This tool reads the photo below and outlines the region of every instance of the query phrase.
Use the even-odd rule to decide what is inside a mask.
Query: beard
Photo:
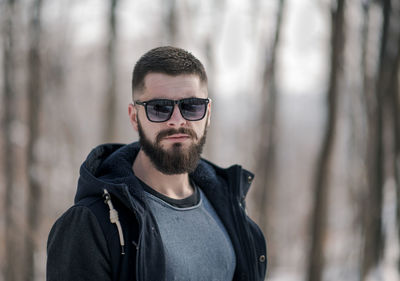
[[[206,135],[207,131],[205,127],[204,134],[197,143],[192,143],[186,150],[181,143],[174,143],[171,148],[167,150],[162,148],[160,143],[163,138],[175,134],[186,134],[194,140],[198,139],[196,133],[191,129],[187,128],[169,129],[159,132],[154,143],[149,140],[145,135],[140,123],[138,119],[138,124],[139,142],[143,151],[150,159],[153,164],[161,173],[169,175],[188,173],[192,173],[197,167],[206,139]]]

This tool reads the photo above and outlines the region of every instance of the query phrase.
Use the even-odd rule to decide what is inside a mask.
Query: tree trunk
[[[216,143],[211,142],[209,139],[205,147],[204,154],[208,157],[213,157],[218,154],[217,152],[219,143],[217,138],[222,132],[223,128],[220,124],[218,116],[218,112],[223,112],[223,110],[218,102],[218,96],[215,95],[216,89],[217,72],[215,60],[215,55],[217,47],[218,38],[220,38],[225,16],[226,6],[225,0],[218,1],[214,1],[212,7],[212,24],[209,32],[204,42],[205,56],[207,61],[207,65],[206,69],[208,78],[208,92],[209,96],[212,100],[212,118],[211,126],[207,130],[209,135],[214,136]]]
[[[308,264],[308,275],[307,279],[310,281],[321,281],[322,275],[325,262],[324,252],[324,243],[326,234],[327,208],[328,202],[330,167],[332,153],[336,129],[337,117],[337,109],[341,68],[343,64],[344,29],[345,13],[345,0],[337,0],[337,5],[332,10],[331,52],[329,86],[327,96],[327,121],[320,153],[317,162],[314,187],[313,210],[311,224],[311,246]]]
[[[14,182],[15,172],[15,146],[12,139],[13,122],[15,121],[16,104],[15,97],[16,93],[15,86],[15,44],[14,33],[15,5],[15,0],[8,0],[4,5],[5,8],[2,13],[3,20],[2,21],[3,29],[2,31],[3,39],[3,104],[2,108],[3,114],[2,130],[3,144],[3,172],[5,186],[4,209],[5,229],[4,237],[5,261],[3,270],[5,280],[12,281],[17,280],[16,276],[18,261],[16,250],[17,244],[15,240],[16,224],[13,214],[14,202],[14,196],[13,191],[15,186]]]
[[[392,73],[393,73],[391,90],[390,92],[390,101],[393,124],[394,129],[393,132],[393,141],[394,145],[393,150],[394,151],[392,160],[393,162],[394,176],[396,188],[397,198],[397,208],[396,212],[397,222],[397,235],[400,242],[400,23],[400,5],[397,1],[397,5],[395,2],[393,9],[393,16],[394,22],[393,26],[397,36],[397,47],[394,48],[397,52],[393,69]],[[400,272],[400,257],[398,257],[398,264],[397,266],[399,274]],[[396,38],[391,37],[393,41]]]
[[[168,6],[166,10],[166,20],[165,18],[166,26],[165,24],[166,30],[166,37],[167,45],[175,46],[178,42],[178,27],[179,25],[177,15],[177,4],[176,0],[168,0],[166,2]]]
[[[28,185],[27,194],[27,230],[25,234],[26,244],[26,252],[25,256],[26,262],[24,270],[24,280],[34,280],[35,273],[34,262],[35,251],[37,247],[36,242],[38,236],[38,232],[40,228],[40,210],[42,194],[38,172],[39,161],[38,158],[37,147],[40,134],[40,111],[42,96],[42,86],[40,49],[41,33],[41,14],[42,0],[34,0],[30,12],[29,37],[28,70],[28,86],[27,90],[28,96],[28,123],[29,133],[27,147],[27,181]]]
[[[266,53],[265,58],[266,62],[263,75],[262,94],[262,114],[260,122],[261,130],[260,142],[258,146],[258,155],[257,163],[258,167],[257,172],[257,181],[255,202],[258,215],[257,220],[261,229],[268,235],[273,236],[271,224],[271,220],[273,216],[272,209],[276,183],[276,158],[275,153],[277,149],[277,140],[276,142],[278,124],[277,119],[278,95],[276,87],[276,63],[278,56],[281,34],[286,2],[284,0],[280,0],[278,6],[276,17],[275,34],[272,44],[272,48]],[[272,244],[269,249],[269,258],[272,262],[276,255]]]
[[[400,74],[400,51],[398,51],[397,59],[396,64],[397,62],[397,67],[395,73],[394,90],[391,94],[392,115],[394,122],[394,155],[393,160],[395,184],[396,184],[397,200],[397,208],[396,212],[398,233],[398,238],[400,242],[400,90],[399,86],[400,80],[399,78]],[[400,272],[400,256],[398,259],[398,272]],[[400,49],[400,39],[398,45]]]
[[[387,168],[396,173],[396,158],[390,154],[385,155],[385,135],[394,136],[394,142],[393,147],[395,151],[398,149],[398,136],[392,128],[385,132],[385,121],[391,121],[385,119],[385,112],[391,112],[393,108],[392,121],[393,125],[398,126],[398,114],[395,102],[397,95],[396,93],[398,85],[395,85],[397,80],[398,67],[397,63],[399,48],[398,42],[400,35],[397,20],[399,13],[392,13],[392,2],[389,0],[384,0],[382,4],[383,19],[379,60],[379,66],[374,99],[370,100],[370,108],[369,121],[370,131],[368,145],[368,154],[370,158],[368,161],[369,183],[364,210],[365,214],[364,223],[364,247],[362,255],[361,274],[361,279],[366,280],[369,271],[379,264],[384,248],[384,237],[382,231],[382,218],[383,190],[385,182],[385,159],[394,159]],[[388,99],[393,95],[392,100]]]
[[[368,63],[369,37],[370,32],[369,28],[370,20],[370,9],[371,5],[369,1],[365,1],[362,3],[363,21],[361,35],[361,46],[362,50],[361,59],[362,83],[361,91],[364,97],[364,105],[367,119],[366,124],[368,134],[366,139],[370,140],[371,132],[369,132],[370,128],[370,117],[373,111],[372,105],[374,98],[375,80],[376,80],[371,71],[368,67]],[[369,214],[364,211],[368,205],[365,201],[365,190],[368,190],[370,184],[367,179],[359,186],[361,202],[358,205],[358,215],[361,219],[361,225],[362,231],[360,239],[362,240],[365,235],[365,227]],[[370,156],[370,146],[369,143],[363,153],[362,158],[364,163],[365,177],[368,177],[368,164]],[[360,253],[360,280],[363,280],[363,267],[364,259],[363,255],[365,250],[361,244]]]
[[[108,142],[112,141],[115,139],[117,131],[116,113],[117,111],[117,91],[116,87],[117,83],[117,73],[116,50],[117,28],[116,8],[119,0],[110,0],[109,21],[109,38],[107,48],[106,58],[107,78],[108,83],[107,88],[105,108],[105,121],[103,131],[103,139]]]

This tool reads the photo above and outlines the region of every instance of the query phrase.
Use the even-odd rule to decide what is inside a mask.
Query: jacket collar
[[[80,175],[77,192],[75,198],[75,202],[87,197],[95,197],[102,196],[105,188],[112,194],[119,190],[116,195],[121,199],[127,196],[127,192],[138,198],[142,198],[142,191],[141,186],[132,171],[132,165],[140,149],[140,144],[137,142],[125,145],[123,144],[107,144],[99,145],[90,152],[80,169]],[[190,176],[203,189],[208,189],[209,192],[228,192],[243,198],[246,196],[250,183],[247,179],[254,176],[236,164],[227,169],[221,168],[204,159],[201,159],[197,168]],[[233,190],[227,190],[223,191],[221,186],[226,186],[224,182],[234,177],[240,177],[233,180],[240,181],[238,187]]]

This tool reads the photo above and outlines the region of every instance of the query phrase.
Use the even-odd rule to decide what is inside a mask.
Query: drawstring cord
[[[104,191],[104,195],[103,193],[104,203],[106,203],[107,204],[110,210],[110,222],[116,224],[118,230],[120,243],[121,247],[121,255],[124,255],[125,253],[124,249],[125,243],[121,225],[119,220],[118,213],[114,208],[112,203],[111,201],[111,197],[107,190],[105,188]]]

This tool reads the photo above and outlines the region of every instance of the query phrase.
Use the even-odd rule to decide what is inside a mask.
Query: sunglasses
[[[172,115],[174,110],[175,104],[177,104],[181,114],[183,118],[189,121],[197,121],[203,119],[207,110],[207,106],[210,101],[209,97],[205,99],[199,98],[186,98],[181,100],[159,99],[155,99],[147,101],[134,101],[135,104],[144,106],[147,117],[149,121],[154,122],[164,122],[170,119]]]

